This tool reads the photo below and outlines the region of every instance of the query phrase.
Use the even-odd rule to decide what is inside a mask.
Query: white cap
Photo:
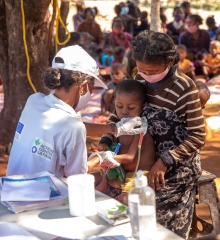
[[[81,72],[89,75],[95,78],[95,86],[100,87],[107,89],[107,86],[103,83],[101,79],[98,78],[99,74],[99,69],[97,65],[95,60],[81,47],[77,45],[66,47],[65,47],[59,50],[55,56],[52,62],[52,68],[66,69],[69,70]],[[59,57],[63,59],[64,63],[56,63],[55,61],[56,57]]]

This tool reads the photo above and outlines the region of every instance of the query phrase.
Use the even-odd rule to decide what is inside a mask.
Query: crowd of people
[[[75,44],[77,38],[77,43],[82,45],[97,62],[103,79],[105,82],[114,81],[109,90],[111,92],[120,81],[115,79],[111,71],[115,71],[115,63],[122,64],[124,75],[121,79],[132,78],[137,75],[138,71],[130,50],[132,41],[137,34],[144,30],[149,30],[150,26],[150,14],[145,10],[141,10],[138,0],[130,0],[118,3],[114,7],[115,15],[111,22],[112,32],[102,32],[101,27],[96,20],[97,14],[101,14],[96,7],[86,7],[84,1],[78,1],[76,4],[77,13],[73,15],[73,22],[75,31],[71,34],[72,38],[68,44]],[[161,30],[172,38],[180,55],[180,62],[177,64],[180,70],[194,80],[201,79],[206,83],[212,78],[220,74],[220,49],[219,45],[220,39],[220,27],[216,25],[215,16],[209,16],[204,20],[200,15],[193,13],[189,2],[185,1],[178,6],[175,6],[173,10],[173,20],[169,21],[167,16],[165,7],[160,7]],[[114,112],[114,108],[109,109],[113,98],[109,97],[108,89],[106,95],[103,99],[102,104],[102,114]],[[203,29],[200,27],[205,21],[207,28]]]
[[[163,32],[149,31],[148,13],[139,9],[137,0],[129,0],[115,5],[115,16],[112,20],[112,32],[106,33],[102,32],[100,25],[94,20],[98,13],[98,8],[85,7],[84,2],[80,1],[76,6],[78,12],[73,16],[74,30],[66,47],[61,48],[53,59],[52,67],[47,69],[44,75],[44,83],[52,92],[48,95],[37,93],[30,96],[22,113],[18,123],[9,159],[7,175],[34,173],[45,169],[61,177],[67,177],[73,174],[82,173],[99,173],[96,177],[96,188],[108,195],[126,204],[128,191],[127,187],[131,182],[137,169],[141,169],[148,178],[149,185],[155,190],[157,219],[159,223],[188,240],[193,214],[197,180],[201,174],[200,151],[205,142],[205,127],[202,110],[211,95],[207,87],[211,78],[220,74],[220,31],[215,24],[214,17],[210,17],[206,20],[209,30],[199,29],[202,22],[201,16],[191,13],[190,5],[187,1],[174,9],[174,20],[170,23],[166,23],[167,20],[164,9],[161,9],[161,25]],[[95,124],[83,123],[78,114],[90,100],[94,86],[104,88],[101,100],[101,112],[110,116],[107,124]],[[86,135],[102,136],[95,152],[87,162]],[[113,146],[119,142],[121,146],[118,156],[113,154]],[[114,178],[110,177],[110,169],[118,169]],[[197,77],[204,80],[198,82]],[[138,151],[140,144],[142,148]]]

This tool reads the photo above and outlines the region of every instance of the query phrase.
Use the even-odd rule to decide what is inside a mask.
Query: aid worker
[[[109,133],[113,133],[118,136],[124,134],[136,134],[141,132],[146,129],[146,125],[144,121],[139,118],[124,120],[116,124],[84,124],[79,116],[77,112],[84,108],[91,98],[91,94],[94,86],[107,88],[105,84],[98,78],[99,70],[95,61],[89,54],[78,45],[74,45],[61,49],[54,58],[52,63],[52,67],[47,69],[44,75],[44,84],[53,92],[48,95],[41,93],[32,94],[28,99],[20,117],[16,130],[9,159],[7,171],[6,175],[25,174],[32,174],[46,170],[54,174],[59,177],[67,177],[74,174],[86,173],[88,168],[87,163],[86,134],[86,128],[88,136]],[[140,128],[136,129],[137,125]]]

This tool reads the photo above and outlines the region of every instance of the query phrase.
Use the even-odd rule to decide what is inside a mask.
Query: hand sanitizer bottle
[[[130,191],[128,197],[128,203],[130,219],[132,231],[132,236],[134,239],[143,240],[151,240],[155,239],[156,229],[156,221],[155,198],[155,193],[153,189],[151,187],[147,186],[147,177],[142,174],[144,173],[140,170],[138,170],[136,174],[135,181],[135,188]]]

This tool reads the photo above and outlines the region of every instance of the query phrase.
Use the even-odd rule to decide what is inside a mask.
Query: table
[[[11,212],[5,207],[0,203],[0,221],[15,223],[24,228],[34,235],[44,240],[61,239],[88,239],[92,237],[99,236],[122,236],[122,238],[127,239],[131,238],[131,230],[130,223],[125,223],[117,226],[113,226],[109,224],[97,215],[90,217],[74,217],[69,214],[69,208],[67,201],[65,205],[36,210],[15,214]],[[155,239],[160,240],[179,240],[183,239],[174,233],[158,224],[157,225],[157,232],[155,235]],[[97,191],[96,192],[96,201],[100,201],[104,200],[109,199],[109,197]],[[119,239],[118,237],[113,239]]]

